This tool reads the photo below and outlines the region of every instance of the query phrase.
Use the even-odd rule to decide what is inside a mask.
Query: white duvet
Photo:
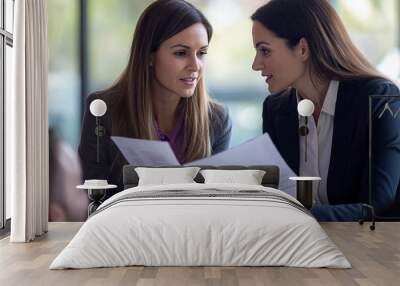
[[[248,197],[199,197],[147,198],[117,201],[138,192],[178,190],[205,192],[214,188],[220,191],[264,191],[286,200],[299,204],[295,199],[276,189],[251,185],[213,184],[181,184],[175,185],[135,187],[116,194],[101,205],[98,213],[92,216],[86,221],[72,240],[50,265],[50,269],[106,267],[135,265],[156,266],[205,266],[209,265],[220,266],[280,266],[350,268],[350,264],[314,218],[299,208],[279,200]]]

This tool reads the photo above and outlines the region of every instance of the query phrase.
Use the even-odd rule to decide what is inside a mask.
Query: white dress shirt
[[[315,203],[320,204],[329,204],[327,193],[327,180],[331,156],[335,109],[339,84],[339,81],[331,80],[321,111],[318,121],[316,125],[313,115],[308,117],[308,127],[309,131],[308,135],[307,162],[305,162],[305,140],[304,136],[299,136],[300,156],[300,169],[299,167],[300,176],[315,176],[320,177],[323,180],[314,182],[313,189],[313,198]],[[305,125],[305,118],[299,115],[299,126]],[[300,100],[299,95],[296,100]]]

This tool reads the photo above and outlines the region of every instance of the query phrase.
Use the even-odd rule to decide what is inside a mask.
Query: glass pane
[[[3,97],[4,99],[3,88],[4,81],[3,70],[3,64],[4,60],[2,56],[3,52],[4,38],[1,34],[0,37],[0,63],[3,63],[0,67],[0,151],[3,151],[4,137],[4,124],[3,120],[4,116],[3,116],[5,109],[3,104],[4,102]],[[4,152],[0,152],[0,208],[0,228],[3,228],[5,219],[3,213],[5,207],[4,202],[4,168],[1,166],[4,166]]]
[[[83,192],[76,192],[75,186],[81,183],[81,177],[79,165],[79,158],[76,152],[80,137],[81,115],[81,105],[79,66],[79,0],[53,0],[47,1],[48,15],[49,74],[48,79],[48,105],[50,150],[49,155],[49,163],[51,167],[49,175],[49,221],[84,221],[87,215],[87,194]]]
[[[49,97],[48,101],[49,107],[49,127],[56,129],[58,134],[63,141],[76,148],[79,142],[81,118],[80,117],[80,89],[79,66],[79,47],[78,43],[79,39],[79,5],[78,1],[66,0],[53,0],[47,2],[48,12],[48,34],[49,56],[49,68],[48,87]]]
[[[5,50],[6,57],[5,61],[6,65],[5,72],[6,70],[5,79],[5,99],[10,98],[11,93],[12,71],[13,58],[12,55],[12,48],[6,45],[6,52]],[[10,188],[6,188],[5,198],[6,200],[6,219],[10,218],[11,216],[11,197]]]
[[[335,6],[349,33],[356,45],[365,55],[370,62],[386,75],[400,84],[400,52],[398,45],[398,39],[399,15],[398,0],[387,0],[383,1],[371,0],[359,0],[355,1],[341,0],[336,0]]]
[[[233,122],[233,134],[231,147],[262,133],[261,124],[255,128],[248,128],[256,122],[261,122],[262,103],[268,92],[264,81],[259,73],[252,71],[251,66],[255,52],[252,44],[250,15],[266,1],[256,1],[238,0],[234,1],[214,0],[188,0],[202,10],[213,26],[214,33],[207,57],[208,61],[206,73],[207,85],[211,95],[229,107]],[[126,65],[134,29],[139,16],[151,1],[147,0],[138,1],[126,0],[115,1],[101,0],[90,0],[88,8],[89,12],[89,27],[88,31],[89,41],[89,88],[92,92],[109,86],[118,76]],[[396,43],[398,32],[397,0],[387,0],[383,1],[375,0],[334,0],[333,3],[355,43],[375,66],[390,77],[400,79],[400,65],[392,63],[400,63],[400,53]],[[257,120],[252,119],[248,110],[252,110],[251,114],[257,114]],[[242,105],[249,108],[237,108]]]
[[[3,27],[2,24],[3,14],[2,11],[3,13],[2,8],[3,10],[2,5],[2,0],[0,0],[0,29],[4,28]]]
[[[13,33],[13,29],[14,13],[14,1],[12,0],[5,0],[5,10],[6,30],[11,33]]]
[[[255,72],[251,68],[252,61],[255,53],[253,48],[251,31],[252,27],[252,23],[249,18],[254,11],[266,1],[248,1],[244,0],[230,1],[218,0],[214,1],[196,0],[190,1],[203,12],[213,26],[214,30],[214,34],[209,48],[206,75],[207,83],[211,96],[217,99],[228,107],[233,124],[232,132],[231,147],[242,143],[261,134],[262,132],[262,123],[261,119],[262,107],[262,103],[267,93],[267,91],[264,80]]]
[[[98,0],[88,0],[88,45],[89,49],[88,54],[89,76],[89,91],[92,92],[109,86],[119,75],[127,63],[134,29],[141,12],[153,1],[149,0],[126,0],[120,1]]]

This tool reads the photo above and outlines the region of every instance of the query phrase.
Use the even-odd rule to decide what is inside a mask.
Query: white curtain
[[[6,179],[6,187],[11,189],[11,231],[10,242],[28,242],[48,231],[48,223],[48,142],[47,89],[48,60],[47,37],[47,15],[46,0],[19,0],[15,2],[14,35],[14,54],[13,91],[10,97],[6,99],[6,162],[7,166]]]

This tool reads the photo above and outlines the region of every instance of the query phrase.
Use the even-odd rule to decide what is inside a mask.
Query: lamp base
[[[97,209],[101,204],[106,196],[107,189],[88,189],[88,197],[91,202],[88,207],[88,217],[97,210]]]
[[[306,208],[309,210],[312,208],[313,204],[313,181],[297,181],[296,196],[298,201],[300,201],[304,206]]]

